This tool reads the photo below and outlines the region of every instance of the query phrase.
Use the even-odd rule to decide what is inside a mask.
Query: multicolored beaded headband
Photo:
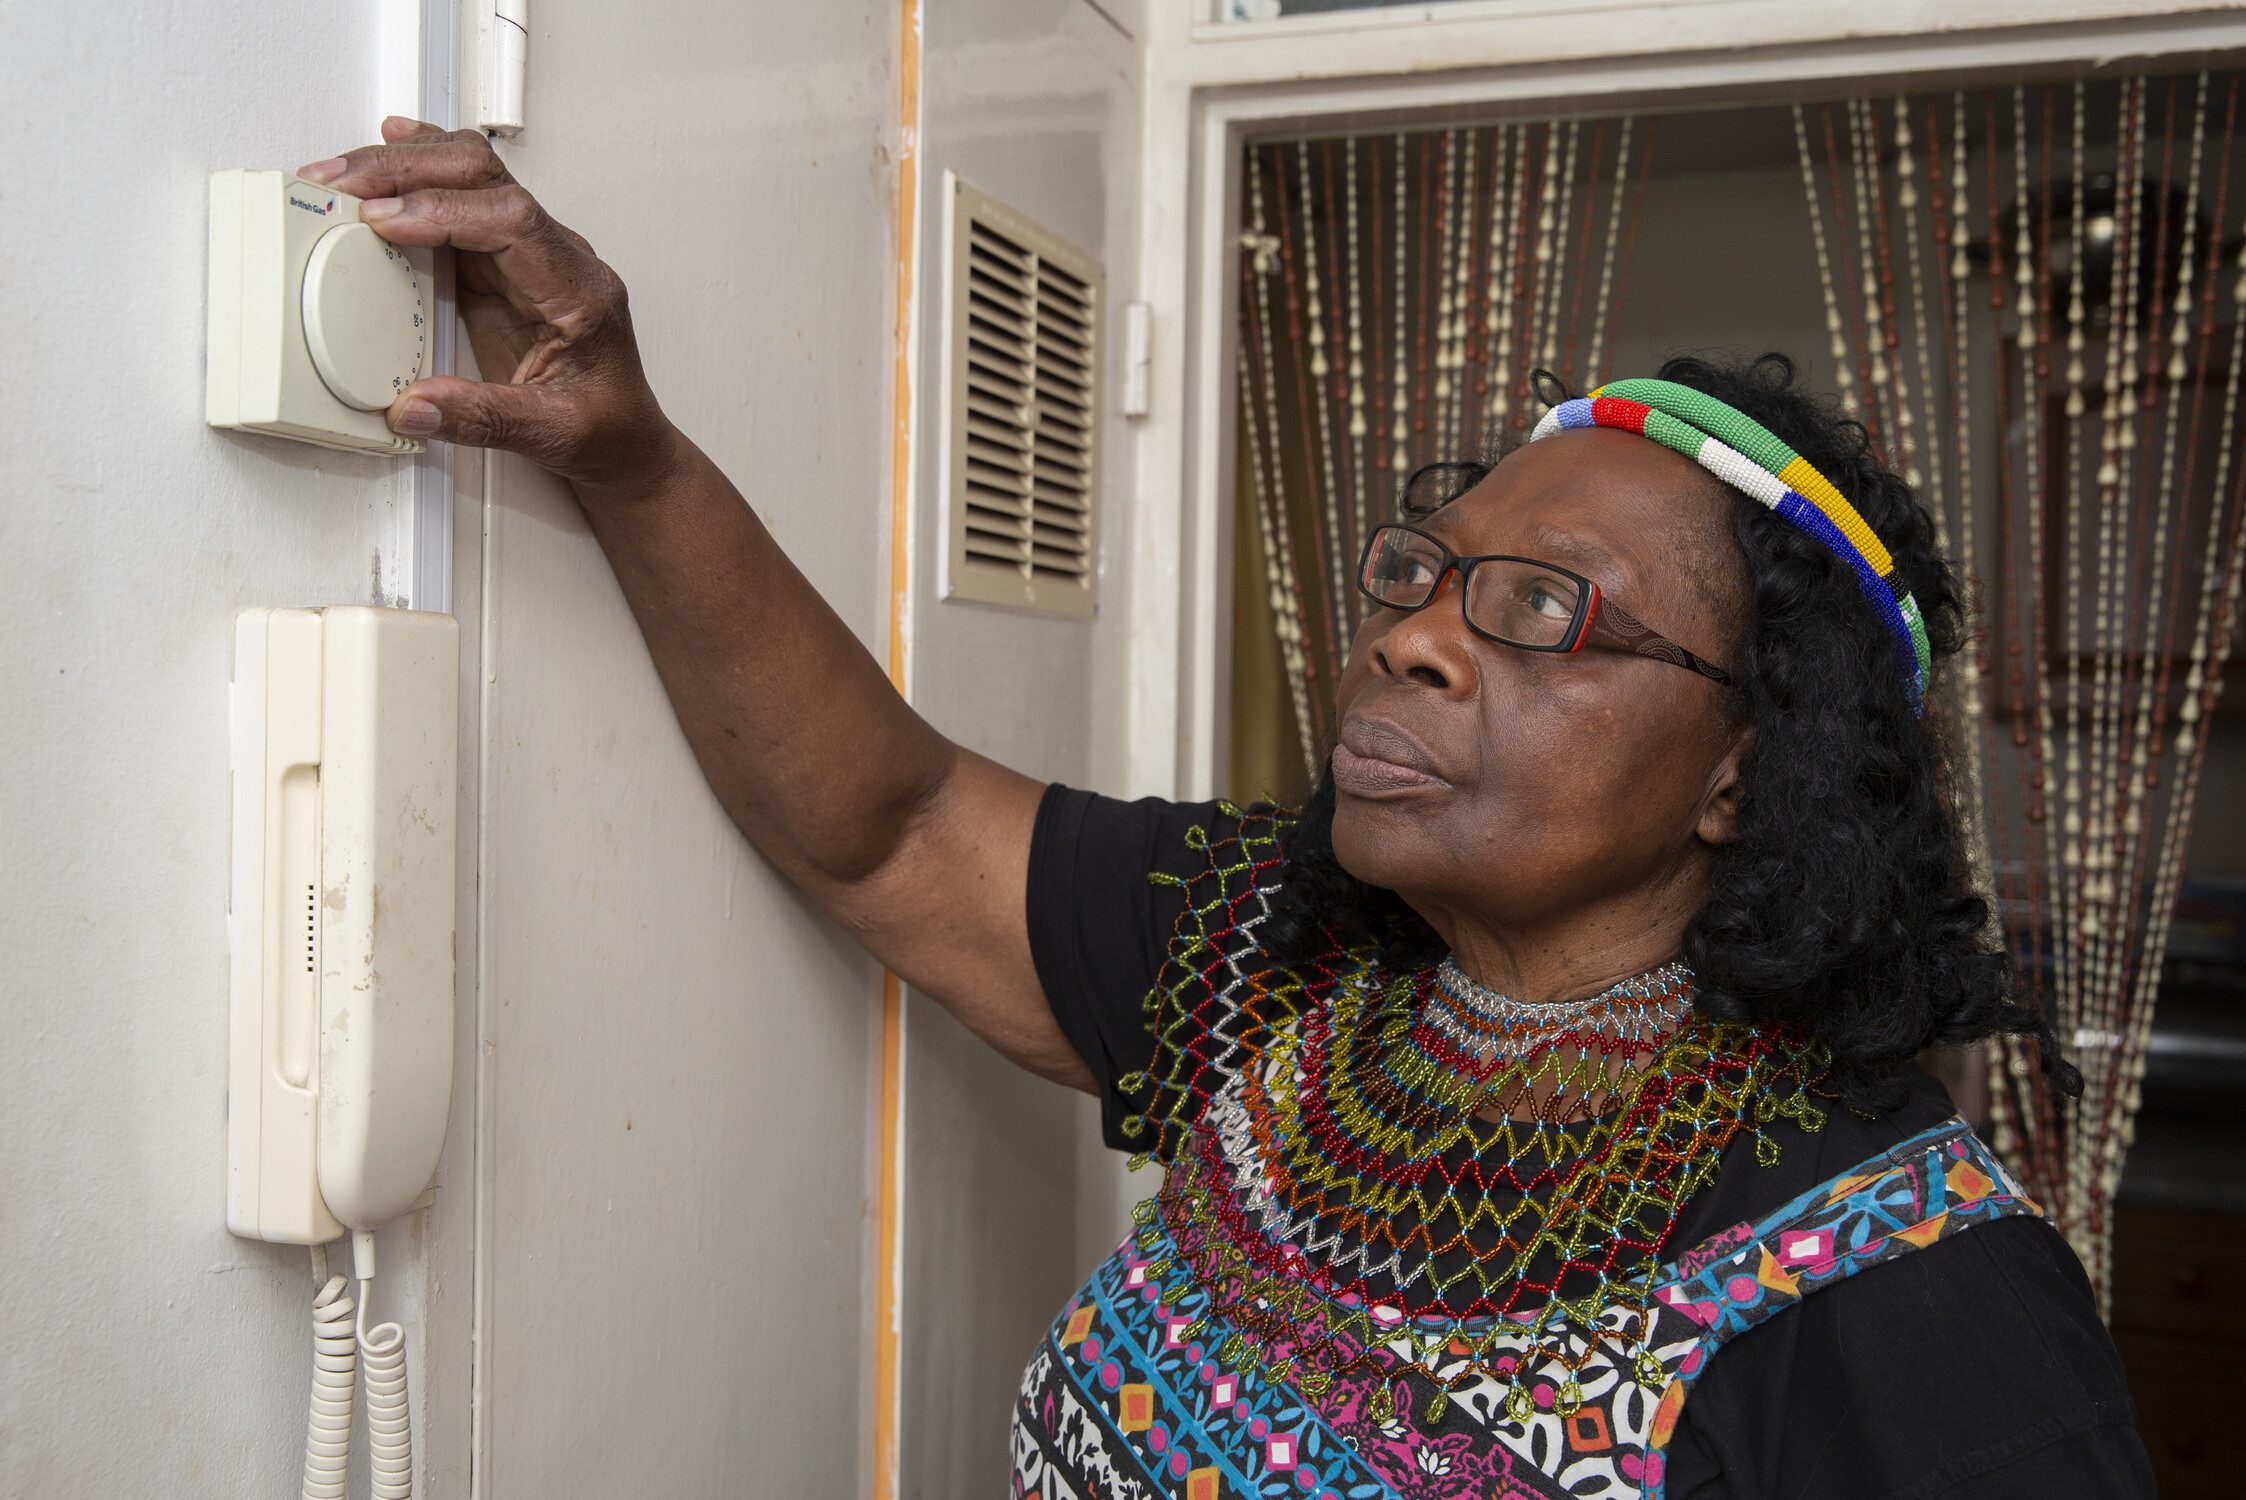
[[[1695,461],[1724,482],[1752,497],[1816,540],[1851,567],[1861,590],[1897,639],[1915,711],[1922,713],[1932,654],[1921,613],[1910,593],[1897,585],[1890,553],[1851,503],[1807,461],[1758,422],[1727,403],[1688,386],[1662,379],[1638,378],[1610,382],[1548,409],[1531,433],[1530,442],[1560,430],[1600,426],[1640,433]]]

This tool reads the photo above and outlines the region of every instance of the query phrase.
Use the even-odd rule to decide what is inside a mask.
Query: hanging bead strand
[[[1658,130],[1659,115],[1646,119],[1642,146],[1639,151],[1636,180],[1632,191],[1620,265],[1616,276],[1613,315],[1614,324],[1620,325],[1630,283],[1639,229],[1643,219],[1644,205]],[[1602,339],[1602,356],[1611,357],[1609,341]]]
[[[1481,263],[1483,236],[1479,233],[1493,189],[1495,138],[1492,134],[1485,150],[1484,133],[1479,129],[1468,132],[1465,193],[1458,225],[1459,246],[1456,264],[1456,286],[1451,330],[1453,395],[1448,411],[1445,452],[1454,455],[1466,455],[1466,423],[1476,408],[1473,348],[1479,337],[1475,305],[1485,280]]]
[[[1431,419],[1430,439],[1421,456],[1423,461],[1432,461],[1442,455],[1442,434],[1450,389],[1447,355],[1449,318],[1451,309],[1451,264],[1456,196],[1457,130],[1443,132],[1438,164],[1439,177],[1433,189],[1430,231],[1425,242],[1433,249],[1433,266],[1422,284],[1422,295],[1432,306],[1432,316],[1424,315],[1417,334],[1424,344],[1432,334],[1435,351],[1433,377],[1425,386],[1426,409]]]
[[[1853,416],[1857,410],[1847,325],[1835,283],[1833,266],[1817,189],[1816,172],[1802,105],[1795,103],[1792,110],[1808,220],[1811,228],[1816,263],[1825,311],[1825,322],[1835,374],[1835,386],[1844,410]]]
[[[1524,428],[1538,416],[1526,392],[1526,373],[1534,363],[1538,334],[1537,311],[1545,269],[1536,256],[1551,253],[1542,225],[1557,194],[1557,169],[1561,135],[1559,121],[1545,121],[1539,171],[1529,196],[1534,215],[1524,212],[1524,221],[1538,226],[1533,236],[1524,234],[1517,250],[1517,298],[1514,310],[1513,343],[1507,354],[1506,385],[1513,392],[1524,397],[1507,418],[1516,428]]]
[[[1892,226],[1873,101],[1867,98],[1861,102],[1863,149],[1869,171],[1878,251],[1878,273],[1886,359],[1890,372],[1897,438],[1897,461],[1906,484],[1916,489],[1921,481],[1913,393],[1901,351],[1902,331],[1896,288]]]
[[[2106,747],[2096,763],[2101,769],[2100,886],[2106,917],[2090,960],[2090,992],[2096,1004],[2092,1024],[2101,1047],[2098,1112],[2091,1117],[2096,1128],[2109,1118],[2120,1084],[2121,1025],[2117,967],[2134,917],[2134,892],[2128,885],[2122,856],[2130,762],[2128,694],[2135,677],[2135,657],[2131,654],[2129,606],[2145,550],[2149,497],[2142,493],[2151,466],[2138,463],[2146,412],[2157,404],[2159,392],[2138,358],[2145,344],[2139,327],[2148,301],[2138,290],[2149,274],[2151,306],[2157,310],[2165,278],[2167,216],[2176,111],[2176,83],[2169,79],[2163,112],[2162,145],[2152,252],[2147,265],[2141,222],[2124,320],[2122,379],[2124,393],[2116,499],[2118,551],[2103,558],[2113,574],[2110,611],[2111,636],[2101,652],[2109,657]],[[2087,1224],[2098,1245],[2090,1267],[2093,1285],[2101,1284],[2105,1273],[2103,1223],[2106,1206],[2100,1174],[2093,1169]]]
[[[2044,421],[2049,372],[2048,279],[2038,275],[2039,265],[2047,270],[2051,236],[2049,167],[2052,151],[2050,110],[2043,110],[2042,193],[2031,196],[2028,186],[2029,154],[2025,87],[2015,84],[2013,95],[2015,236],[2014,311],[2020,322],[2016,338],[2023,383],[2022,417],[2026,503],[2029,524],[2028,591],[2031,739],[2027,814],[2030,840],[2040,837],[2044,849],[2034,893],[2038,915],[2053,931],[2053,988],[2062,986],[2069,925],[2054,898],[2060,850],[2058,825],[2049,815],[2050,774],[2055,761],[2054,718],[2050,706],[2049,645],[2047,635],[2047,483],[2044,468]],[[2037,206],[2041,218],[2035,237],[2029,234],[2031,205]]]
[[[2081,699],[2082,493],[2081,419],[2087,407],[2084,395],[2086,331],[2085,285],[2086,201],[2085,150],[2087,102],[2086,82],[2078,78],[2073,85],[2072,157],[2072,197],[2064,443],[2066,512],[2063,644],[2067,672],[2062,777],[2061,858],[2051,874],[2058,893],[2054,911],[2063,936],[2057,951],[2057,1012],[2071,1020],[2079,1014],[2072,957],[2080,944],[2079,923],[2085,828],[2082,805],[2083,765]]]
[[[1862,289],[1867,269],[1860,260],[1853,271],[1839,261],[1856,241],[1844,191],[1844,179],[1850,175],[1844,170],[1836,141],[1832,105],[1826,104],[1820,110],[1825,146],[1827,176],[1833,203],[1836,272],[1850,290],[1850,306],[1854,315],[1850,327],[1855,369],[1840,384],[1843,407],[1863,421],[1876,449],[1880,443],[1881,425],[1876,393],[1871,376],[1868,314]]]
[[[1621,122],[1612,195],[1607,217],[1606,232],[1593,325],[1585,367],[1587,381],[1595,382],[1604,378],[1609,315],[1613,304],[1614,278],[1630,161],[1634,116],[1625,115]]]
[[[2133,901],[2139,883],[2146,800],[2152,773],[2150,753],[2155,675],[2166,637],[2163,557],[2167,554],[2174,493],[2176,447],[2183,381],[2187,377],[2192,247],[2187,240],[2177,264],[2170,357],[2165,363],[2164,430],[2151,544],[2142,654],[2121,836],[2120,866],[2128,872],[2124,887]],[[2123,1160],[2141,1101],[2141,1081],[2152,1013],[2150,1005],[2122,1007],[2120,993],[2130,979],[2117,954],[2109,984],[2115,992],[2121,1044],[2115,1089],[2107,1100],[2108,1118],[2101,1123],[2100,1202],[2110,1206],[2118,1189]],[[2188,234],[2197,221],[2209,76],[2203,69],[2197,77],[2182,222]],[[2110,1223],[2100,1222],[2102,1282],[2098,1283],[2102,1305],[2110,1302]],[[2139,961],[2154,967],[2161,954],[2139,950]]]
[[[1947,248],[1947,313],[1951,335],[1949,385],[1956,408],[1953,429],[1959,436],[1957,481],[1960,498],[1960,566],[1965,617],[1969,634],[1963,687],[1968,734],[1978,727],[1984,762],[1995,724],[1984,712],[1984,684],[1989,680],[1988,636],[1974,562],[1978,528],[1971,468],[1970,287],[1971,265],[1967,250],[1972,238],[1966,95],[1953,91],[1946,221],[1938,216],[1937,241]],[[1993,1148],[2003,1156],[2018,1162],[2038,1135],[2025,1127],[2022,1100],[2030,1067],[2022,1049],[2008,1036],[1995,1036],[1987,1042],[1987,1080]],[[1985,788],[1978,820],[1991,871],[2009,871],[2014,867],[1998,850],[2005,820],[1991,817]],[[1999,901],[1992,904],[1991,925],[1999,938],[2004,934],[1996,912],[2013,878],[2008,873],[1999,881]],[[1927,107],[1930,151],[1939,119],[1931,101]]]
[[[1881,211],[1874,138],[1870,126],[1869,100],[1847,100],[1850,176],[1854,199],[1864,320],[1865,356],[1869,364],[1871,409],[1878,415],[1874,434],[1884,432],[1894,451],[1883,455],[1885,461],[1900,467],[1903,455],[1891,358],[1891,292],[1882,273],[1883,258],[1877,239],[1877,219]]]
[[[2221,257],[2221,227],[2227,220],[2230,177],[2241,77],[2233,73],[2228,80],[2219,157],[2212,176],[2215,197],[2208,218],[2207,244],[2200,270],[2190,278],[2200,307],[2195,333],[2203,351],[2211,351],[2217,326],[2215,312]],[[2209,388],[2206,352],[2191,367],[2192,394],[2191,413],[2183,446],[2184,461],[2177,487],[2187,501],[2198,492],[2194,486],[2200,453],[2204,411]],[[2151,787],[2160,785],[2159,764],[2167,739],[2173,668],[2180,655],[2175,648],[2162,651],[2154,695]],[[2181,529],[2174,549],[2168,590],[2180,612],[2185,603],[2186,563],[2190,553]],[[2198,234],[2196,219],[2188,227],[2189,234]],[[2179,525],[2189,529],[2188,512]]]
[[[1502,266],[1502,283],[1493,281],[1491,304],[1492,319],[1489,359],[1492,375],[1486,425],[1491,442],[1500,438],[1508,424],[1514,375],[1514,333],[1525,251],[1521,230],[1523,211],[1530,191],[1529,150],[1533,126],[1525,122],[1517,126],[1512,181],[1506,197],[1502,256],[1493,255],[1493,278]]]
[[[1354,589],[1349,575],[1354,559],[1343,534],[1330,394],[1332,367],[1328,352],[1319,243],[1319,225],[1331,222],[1330,202],[1321,206],[1313,188],[1309,142],[1298,142],[1295,151],[1300,202],[1301,243],[1311,392],[1316,415],[1318,465],[1315,471],[1322,487],[1311,497],[1325,530],[1325,577],[1330,671],[1337,677],[1342,642],[1351,634]]]
[[[2221,225],[2226,222],[2232,153],[2241,80],[2235,73],[2228,80],[2220,153],[2213,173],[2214,199],[2208,218],[2207,248],[2198,271],[2189,278],[2200,306],[2195,333],[2203,351],[2210,351],[2216,329],[2215,307],[2220,265]],[[2192,386],[2191,412],[2183,448],[2183,467],[2177,484],[2187,503],[2194,496],[2205,404],[2210,390],[2205,352],[2189,367]],[[2167,732],[2172,672],[2178,654],[2171,650],[2162,652],[2154,698],[2154,769],[2156,774]],[[2180,531],[2178,545],[2174,548],[2168,589],[2179,611],[2184,607],[2186,563],[2190,555]],[[2191,223],[2187,233],[2197,235],[2197,223]]]
[[[1309,344],[1305,324],[1305,301],[1314,313],[1317,300],[1305,298],[1305,281],[1298,275],[1310,250],[1312,204],[1301,201],[1298,214],[1290,214],[1285,183],[1285,147],[1270,145],[1278,249],[1277,258],[1284,295],[1289,383],[1293,395],[1295,448],[1302,490],[1309,494],[1307,507],[1293,489],[1282,492],[1282,501],[1303,515],[1309,565],[1297,578],[1316,602],[1307,622],[1320,647],[1305,654],[1321,679],[1340,651],[1332,591],[1326,511],[1320,480],[1330,444],[1320,441],[1326,403],[1322,382],[1310,373],[1315,352]],[[1310,702],[1320,727],[1332,698],[1315,682]]]
[[[1439,261],[1444,244],[1438,220],[1447,201],[1447,174],[1439,180],[1436,141],[1432,133],[1424,137],[1418,277],[1419,302],[1412,325],[1415,382],[1412,430],[1416,443],[1416,459],[1423,463],[1433,459],[1431,417],[1435,409],[1429,349],[1434,307],[1441,280]]]
[[[1364,288],[1365,273],[1359,210],[1358,138],[1352,136],[1345,141],[1344,172],[1347,265],[1347,354],[1346,375],[1352,479],[1351,513],[1355,519],[1355,536],[1361,539],[1371,530],[1372,487],[1368,467],[1367,439],[1370,429],[1368,406]]]
[[[1399,133],[1394,140],[1394,230],[1393,374],[1391,396],[1392,485],[1399,488],[1410,471],[1409,383],[1407,317],[1407,234],[1409,205],[1406,137]]]
[[[1926,100],[1925,161],[1922,167],[1912,148],[1918,143],[1910,127],[1908,99],[1899,96],[1895,102],[1899,181],[1898,202],[1903,210],[1921,387],[1927,407],[1927,477],[1941,554],[1953,563],[1964,608],[1966,639],[1948,682],[1959,724],[1952,736],[1966,771],[1966,804],[1960,809],[1967,860],[1976,893],[1988,904],[1992,921],[1998,908],[1988,845],[1984,754],[1979,721],[1978,648],[1973,639],[1972,572],[1974,519],[1968,491],[1959,486],[1956,502],[1961,516],[1953,523],[1950,476],[1941,437],[1945,425],[1937,406],[1942,391],[1934,379],[1935,335],[1928,326],[1941,331],[1941,348],[1953,390],[1958,382],[1951,339],[1951,296],[1942,254],[1949,242],[1943,159],[1934,125],[1934,100]],[[1917,181],[1924,174],[1936,263],[1930,292],[1922,261]],[[1957,432],[1962,459],[1969,453],[1965,430]]]
[[[1539,323],[1542,339],[1539,364],[1556,370],[1559,366],[1562,316],[1560,311],[1566,288],[1567,252],[1582,122],[1573,120],[1567,123],[1565,160],[1561,168],[1559,201],[1556,210],[1557,239],[1540,246],[1540,255],[1549,249],[1543,279],[1547,292]]]
[[[1469,318],[1471,336],[1466,357],[1473,377],[1464,421],[1471,424],[1465,431],[1468,448],[1479,453],[1489,442],[1488,400],[1492,389],[1491,368],[1497,346],[1497,320],[1504,278],[1503,216],[1518,158],[1514,149],[1516,130],[1511,125],[1498,125],[1492,130],[1490,188],[1485,210],[1487,223],[1479,256],[1473,306]]]
[[[2042,895],[2036,861],[2027,847],[2035,833],[2024,814],[2030,798],[2024,773],[2017,799],[2020,817],[1999,820],[1998,862],[2018,871],[2008,894],[2027,915],[2026,930],[2007,933],[2031,989],[2043,988]],[[1989,265],[1985,297],[1993,338],[2000,343],[2005,337],[2007,246],[2000,231],[2000,177],[2002,152],[1995,94],[1983,95],[1982,208]],[[2027,621],[2023,612],[2026,584],[2004,590],[2002,624],[2005,654],[2003,722],[2017,762],[2030,743],[2025,685]],[[1998,443],[1995,482],[2000,566],[2008,579],[2018,579],[2024,548],[2020,540],[2020,493],[2012,444],[2007,439]],[[2000,350],[1992,397],[1994,429],[2000,434],[2012,431],[2011,389]],[[2025,1107],[2033,1097],[2024,1054],[2006,1057]],[[2048,1133],[2031,1127],[2023,1132],[2030,1146],[2040,1146]],[[2017,821],[2022,847],[2011,848],[2008,836]]]
[[[2078,1135],[2104,1117],[2117,1039],[2098,980],[2110,925],[2121,918],[2114,906],[2112,787],[2117,728],[2119,674],[2111,668],[2122,648],[2120,592],[2127,576],[2122,527],[2128,451],[2134,446],[2136,289],[2141,270],[2147,79],[2125,79],[2128,146],[2115,212],[2120,225],[2113,283],[2109,297],[2107,383],[2101,423],[2101,460],[2097,478],[2099,509],[2098,576],[2094,584],[2092,713],[2087,771],[2089,800],[2080,962],[2085,970],[2075,1035],[2085,1089],[2070,1111]],[[2095,1232],[2096,1150],[2069,1151],[2069,1238],[2096,1286],[2101,1258]]]
[[[1576,359],[1582,332],[1582,307],[1588,279],[1578,268],[1566,267],[1575,271],[1565,322],[1560,362],[1555,368],[1564,381],[1574,386],[1578,380]],[[1582,219],[1573,240],[1582,246],[1577,255],[1587,254],[1590,245],[1592,223],[1597,203],[1596,188],[1603,160],[1608,121],[1600,120],[1594,128],[1592,150],[1584,177]]]
[[[1934,408],[1937,395],[1933,372],[1933,353],[1929,333],[1929,309],[1923,274],[1917,171],[1907,96],[1897,96],[1893,102],[1896,197],[1906,252],[1906,270],[1912,319],[1912,342],[1917,364],[1917,394],[1924,403],[1925,463],[1913,446],[1905,476],[1906,483],[1923,492],[1937,525],[1937,548],[1945,558],[1952,557],[1939,421]],[[1921,424],[1915,411],[1909,420],[1912,431]]]
[[[1240,352],[1241,401],[1270,597],[1307,775],[1316,778],[1318,731],[1313,720],[1308,692],[1307,635],[1286,508],[1278,437],[1280,426],[1271,325],[1270,282],[1279,242],[1267,233],[1262,152],[1250,151],[1248,176],[1250,231],[1243,239],[1243,293],[1254,310],[1253,324],[1260,361],[1259,379],[1251,377],[1245,339]],[[1264,414],[1260,441],[1254,418],[1259,403]]]
[[[1441,296],[1437,317],[1436,450],[1443,455],[1456,454],[1457,403],[1463,394],[1463,314],[1467,293],[1466,278],[1471,266],[1471,188],[1476,172],[1476,137],[1473,131],[1451,131],[1448,154],[1456,169],[1446,173],[1447,199],[1443,229],[1443,268],[1440,274]]]

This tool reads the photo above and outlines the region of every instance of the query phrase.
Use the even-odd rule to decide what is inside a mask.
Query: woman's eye
[[[1528,585],[1524,591],[1524,600],[1532,610],[1553,618],[1570,618],[1574,610],[1573,590],[1562,593],[1555,586],[1539,580]]]
[[[1433,569],[1425,559],[1408,555],[1398,555],[1391,559],[1384,570],[1385,579],[1393,585],[1415,587],[1424,585],[1433,578]]]

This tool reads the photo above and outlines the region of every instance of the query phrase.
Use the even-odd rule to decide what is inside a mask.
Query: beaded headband
[[[1560,430],[1600,426],[1640,433],[1695,461],[1724,482],[1760,502],[1849,565],[1861,591],[1896,637],[1915,711],[1922,714],[1932,655],[1921,612],[1910,593],[1897,585],[1890,553],[1851,503],[1807,461],[1757,421],[1715,397],[1676,382],[1641,377],[1611,382],[1549,408],[1531,433],[1531,442]]]

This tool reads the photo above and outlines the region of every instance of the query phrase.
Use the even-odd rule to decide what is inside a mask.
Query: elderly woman
[[[885,963],[1025,1069],[1099,1095],[1107,1139],[1164,1169],[1130,1236],[1051,1321],[1014,1408],[1013,1492],[1043,1496],[2113,1496],[2151,1493],[2119,1366],[2076,1259],[1915,1059],[2001,1032],[2034,1038],[2057,1085],[2075,1083],[1974,894],[1924,708],[1933,666],[1959,648],[1960,612],[1924,510],[1776,355],[1740,367],[1683,359],[1580,398],[1539,380],[1551,410],[1503,461],[1439,465],[1414,475],[1360,564],[1369,607],[1338,689],[1339,742],[1305,807],[1124,802],[1027,779],[945,740],[914,714],[713,465],[665,419],[641,372],[618,278],[513,182],[479,136],[390,121],[384,143],[305,170],[368,201],[364,216],[396,243],[454,246],[478,364],[506,382],[420,381],[390,411],[397,431],[520,451],[574,484],[713,787],[754,844]]]

